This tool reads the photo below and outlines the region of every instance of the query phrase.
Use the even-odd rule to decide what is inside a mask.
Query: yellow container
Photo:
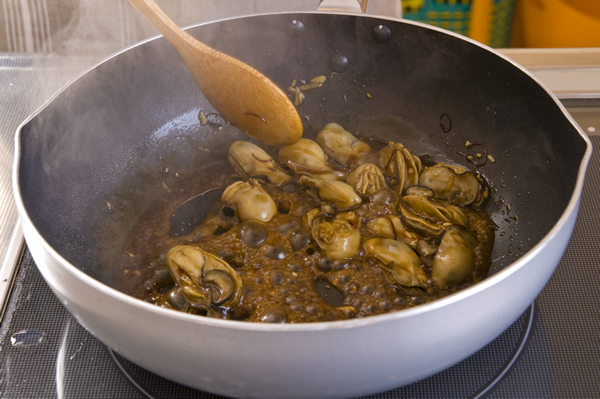
[[[502,47],[508,47],[510,43],[515,5],[516,0],[402,0],[403,12],[403,18],[422,22],[453,31],[460,34],[468,36],[483,43],[497,48]]]
[[[514,32],[512,44],[513,47],[546,48],[555,47],[600,47],[600,0],[519,0],[517,4]]]

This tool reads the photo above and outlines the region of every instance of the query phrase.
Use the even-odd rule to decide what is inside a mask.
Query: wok
[[[480,167],[495,189],[487,208],[498,227],[490,276],[474,286],[434,302],[398,312],[362,319],[311,324],[273,325],[209,319],[159,308],[114,290],[110,264],[128,228],[166,186],[179,179],[194,177],[225,156],[229,143],[246,137],[215,116],[211,125],[199,126],[198,111],[212,112],[180,58],[162,37],[146,41],[111,57],[75,79],[19,127],[16,136],[14,192],[27,243],[41,273],[59,299],[85,328],[124,357],[159,375],[208,392],[241,397],[344,397],[365,395],[402,386],[439,372],[479,350],[512,324],[541,291],[557,266],[573,229],[591,144],[554,96],[522,68],[492,50],[460,36],[417,23],[340,14],[300,13],[263,15],[227,20],[188,28],[190,35],[255,67],[284,89],[293,80],[326,75],[331,83],[309,93],[300,110],[306,137],[313,138],[326,123],[337,122],[351,131],[401,142],[417,154],[428,154],[437,159],[466,165],[464,142],[482,143],[495,160]]]

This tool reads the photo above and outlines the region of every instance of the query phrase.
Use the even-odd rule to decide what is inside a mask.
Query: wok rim
[[[374,19],[385,20],[413,25],[432,30],[466,41],[492,53],[518,68],[542,87],[559,108],[586,144],[586,149],[581,159],[573,191],[567,205],[558,220],[546,235],[528,251],[515,261],[493,275],[488,277],[472,286],[432,302],[393,312],[357,319],[307,323],[281,324],[258,323],[230,320],[224,320],[198,316],[162,308],[131,296],[109,286],[90,276],[69,262],[52,247],[40,233],[27,213],[21,194],[19,184],[21,153],[21,130],[72,84],[85,75],[99,66],[125,52],[149,42],[162,38],[162,35],[156,35],[116,52],[70,79],[46,101],[19,125],[14,136],[15,149],[13,162],[12,179],[13,194],[20,220],[28,226],[30,231],[35,232],[36,239],[46,252],[65,270],[84,284],[104,294],[142,311],[153,313],[160,317],[174,318],[181,322],[196,324],[200,326],[257,332],[288,333],[292,332],[354,329],[404,319],[410,319],[426,313],[450,306],[477,294],[501,282],[524,267],[544,250],[563,229],[573,213],[577,213],[586,172],[592,151],[592,142],[578,125],[560,101],[540,80],[519,64],[510,58],[479,42],[451,31],[414,21],[381,16],[340,12],[311,11],[277,12],[233,17],[191,25],[183,29],[190,29],[200,26],[238,19],[274,15],[306,14],[343,15]],[[48,266],[35,263],[39,270]]]

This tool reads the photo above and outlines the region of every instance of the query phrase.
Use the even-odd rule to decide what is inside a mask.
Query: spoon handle
[[[130,3],[136,7],[140,12],[179,52],[191,46],[196,47],[203,52],[206,52],[212,49],[195,39],[173,22],[153,0],[130,0]]]

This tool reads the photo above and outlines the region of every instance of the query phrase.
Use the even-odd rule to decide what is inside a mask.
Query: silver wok
[[[304,118],[305,136],[311,138],[329,121],[362,128],[363,133],[403,142],[407,147],[462,163],[465,141],[483,143],[497,161],[481,168],[497,190],[487,209],[498,226],[490,277],[474,286],[437,301],[398,312],[356,320],[296,325],[255,324],[198,317],[157,307],[114,290],[110,262],[131,223],[160,192],[162,182],[174,179],[173,173],[202,173],[203,167],[223,158],[229,143],[245,137],[231,126],[199,126],[197,111],[211,109],[173,49],[161,37],[147,41],[111,57],[71,82],[21,125],[16,134],[13,188],[26,241],[42,275],[59,299],[84,327],[119,354],[152,372],[185,385],[226,396],[271,398],[328,397],[354,397],[391,389],[428,377],[466,358],[494,339],[516,320],[541,291],[562,257],[576,219],[585,171],[591,152],[591,143],[554,96],[521,67],[492,50],[460,36],[416,23],[342,14],[303,13],[265,15],[221,21],[187,29],[204,42],[255,67],[284,89],[294,78],[309,78],[339,69],[335,82],[308,98],[299,111]],[[373,34],[380,24],[390,29],[389,38]],[[334,64],[336,53],[347,58],[347,66]]]

